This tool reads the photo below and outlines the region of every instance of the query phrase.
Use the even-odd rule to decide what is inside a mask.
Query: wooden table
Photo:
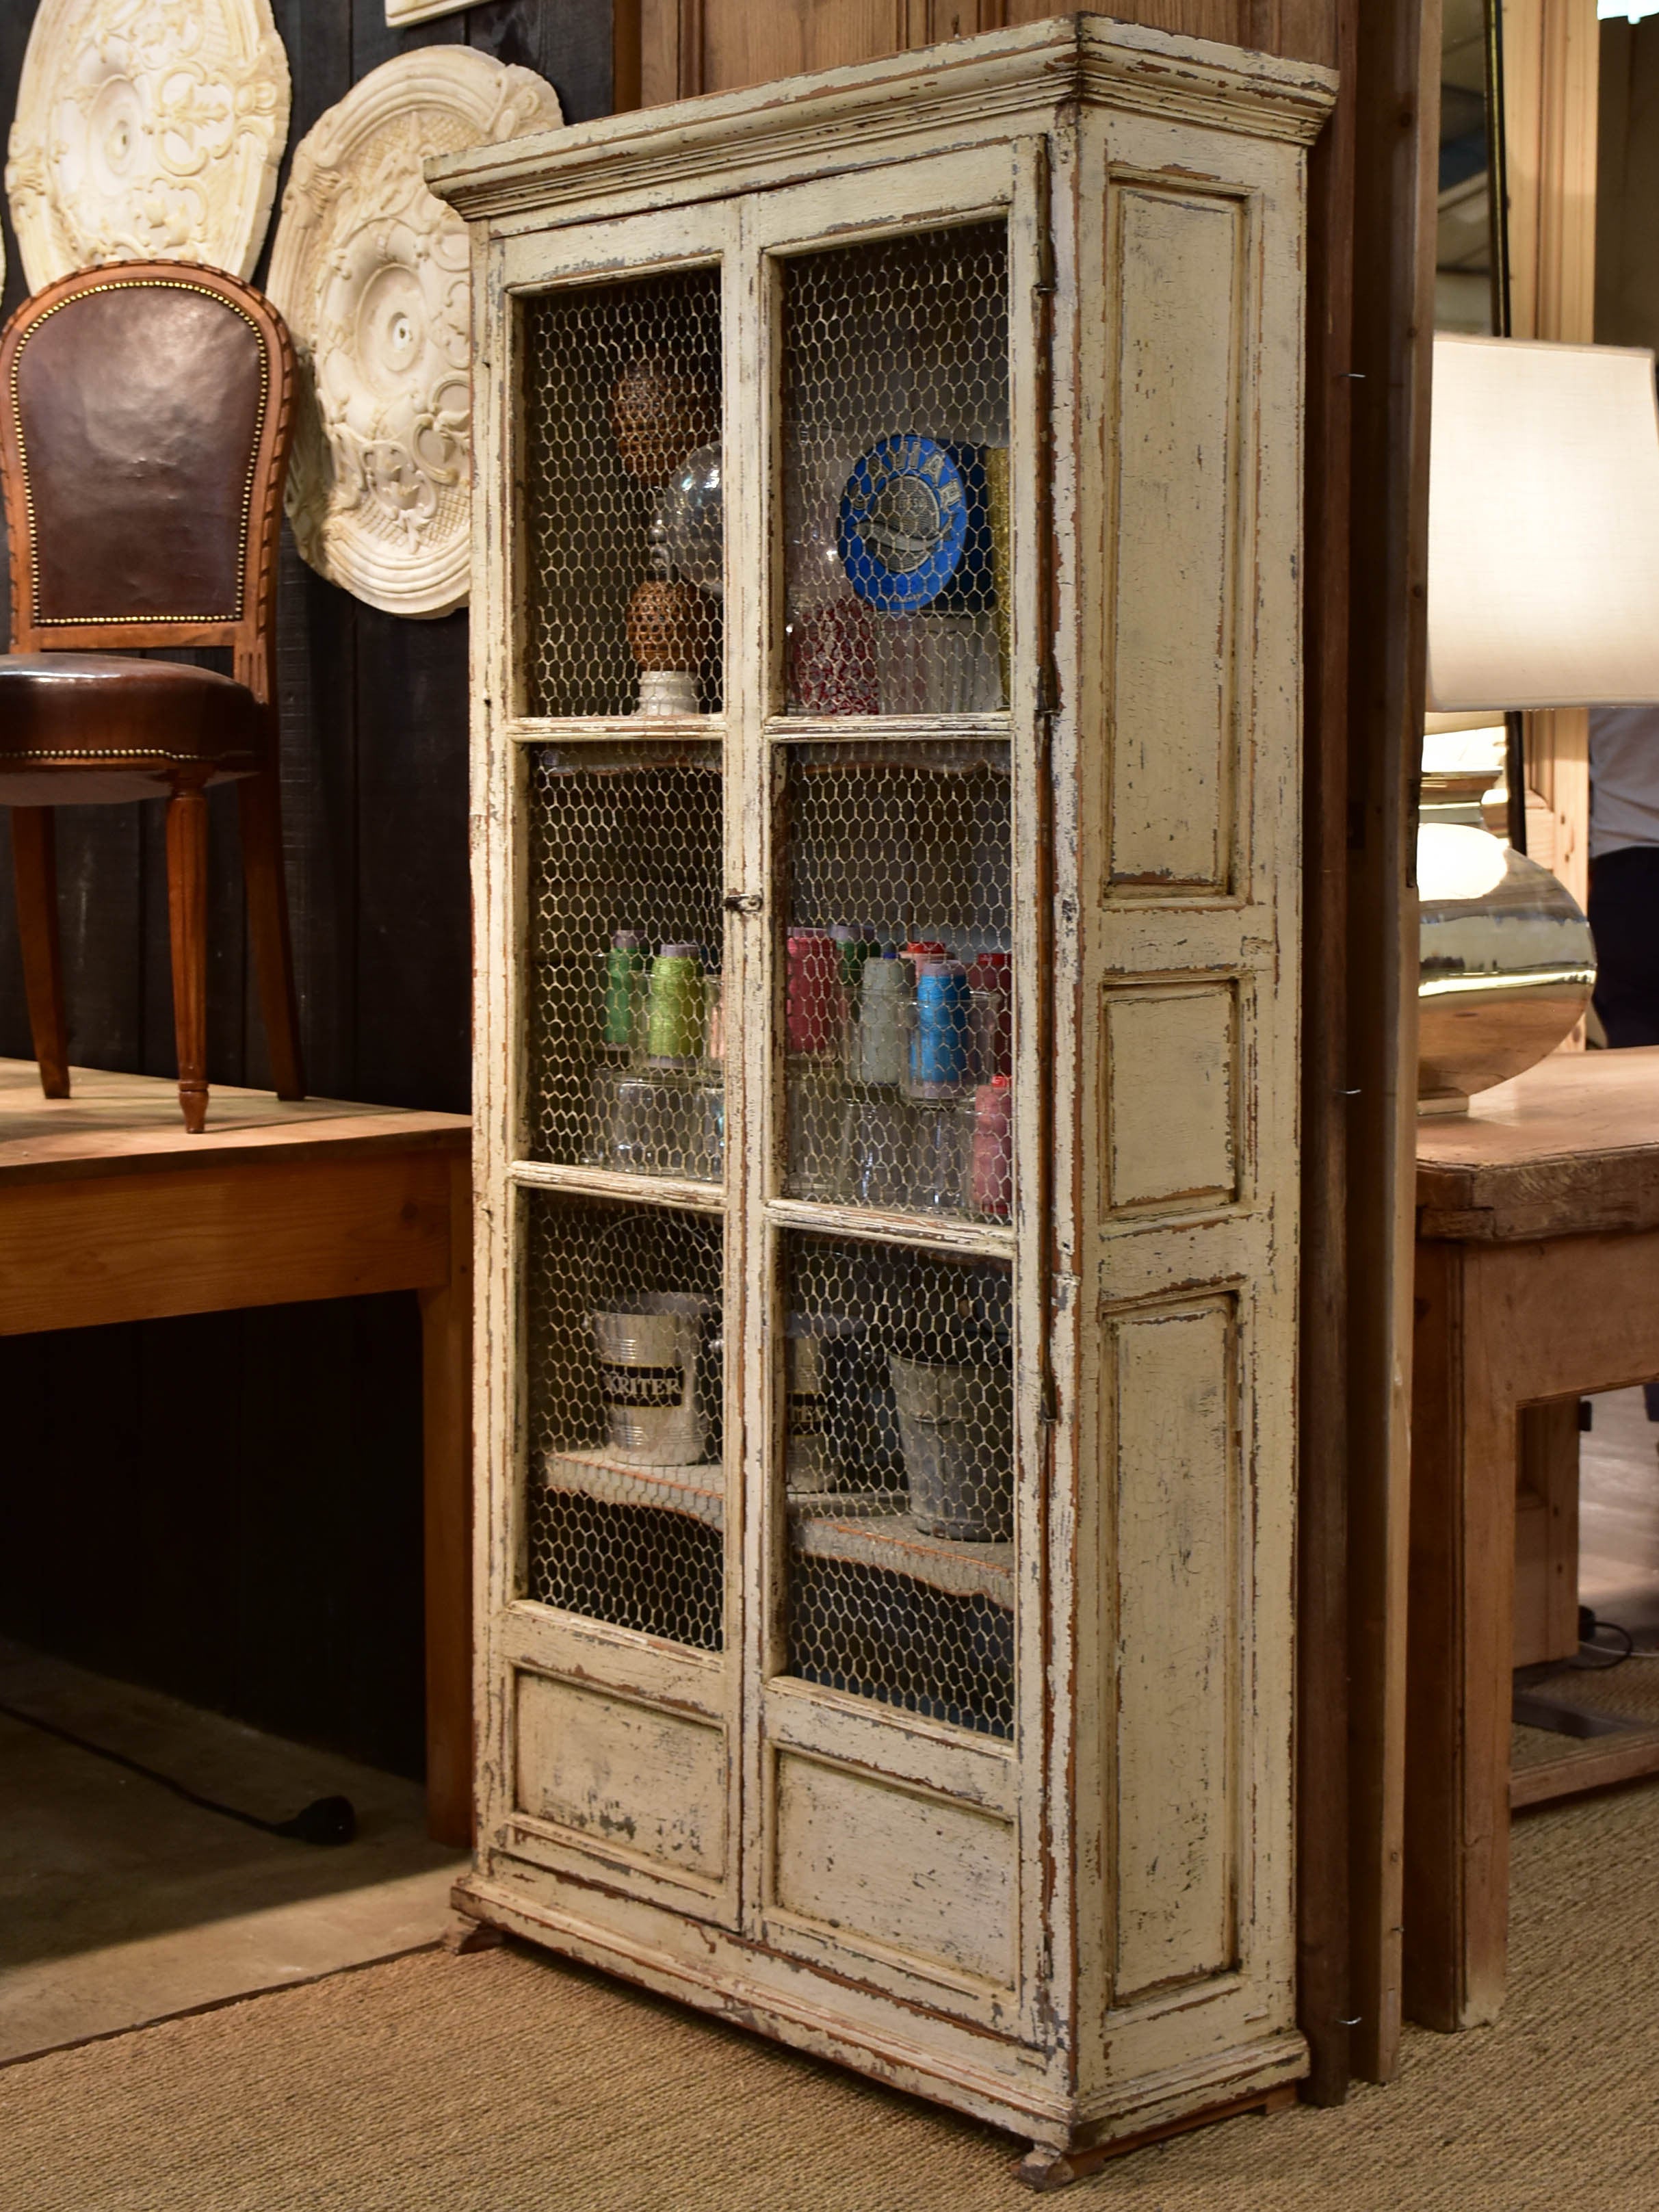
[[[466,1117],[313,1100],[285,1106],[266,1094],[216,1086],[205,1134],[185,1135],[173,1082],[75,1069],[70,1099],[44,1100],[33,1063],[0,1060],[0,1334],[13,1335],[270,1304],[414,1290],[421,1300],[423,1353],[426,1668],[428,1828],[436,1839],[464,1845],[471,1839],[470,1547],[471,1194],[469,1121]]]
[[[1659,1377],[1659,1048],[1556,1056],[1518,1079],[1479,1097],[1469,1116],[1421,1122],[1417,1154],[1418,1225],[1407,1701],[1405,1992],[1407,2011],[1426,2025],[1449,2030],[1492,2020],[1502,2002],[1505,1976],[1518,1468],[1524,1455],[1542,1460],[1547,1494],[1576,1439],[1577,1396]],[[1659,1733],[1601,1739],[1595,1773],[1579,1766],[1579,1787],[1659,1770]],[[1576,1623],[1576,1587],[1545,1599]],[[1528,1775],[1528,1801],[1544,1796],[1551,1769]]]

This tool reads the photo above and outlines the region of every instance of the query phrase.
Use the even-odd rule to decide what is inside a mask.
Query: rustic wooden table
[[[471,1204],[470,1124],[465,1117],[315,1100],[282,1105],[266,1094],[215,1086],[205,1134],[185,1133],[173,1082],[75,1069],[70,1099],[44,1100],[33,1063],[0,1060],[0,1334],[13,1335],[253,1306],[413,1290],[421,1300],[423,1349],[425,1578],[428,1829],[437,1840],[465,1845],[471,1837],[470,1535]]]
[[[1558,1422],[1576,1445],[1577,1397],[1659,1376],[1659,1048],[1559,1056],[1477,1099],[1468,1117],[1423,1121],[1418,1139],[1416,1297],[1407,1697],[1405,1989],[1407,2011],[1428,2026],[1449,2029],[1491,2021],[1502,2003],[1506,1964],[1509,1818],[1512,1804],[1659,1770],[1659,1730],[1601,1739],[1594,1756],[1532,1771],[1512,1801],[1510,1766],[1517,1479],[1524,1443],[1550,1458],[1548,1425],[1522,1424],[1526,1409],[1555,1404]],[[1577,1609],[1575,1588],[1545,1602]]]

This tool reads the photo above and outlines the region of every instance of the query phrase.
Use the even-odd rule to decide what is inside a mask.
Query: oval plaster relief
[[[204,264],[248,276],[263,243],[287,133],[290,92],[288,64],[267,0],[41,0],[28,40],[9,143],[6,185],[26,275],[33,291],[85,266],[150,258]]]
[[[271,261],[267,289],[291,331],[301,364],[301,398],[286,503],[301,553],[313,568],[372,605],[404,616],[440,616],[467,599],[470,550],[470,315],[467,232],[462,219],[426,190],[422,166],[428,157],[562,123],[556,92],[537,74],[458,46],[417,48],[376,69],[323,117],[296,149]]]

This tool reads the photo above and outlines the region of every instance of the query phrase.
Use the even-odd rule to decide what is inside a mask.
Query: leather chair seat
[[[253,773],[260,764],[261,708],[247,686],[210,670],[137,657],[65,652],[0,655],[0,803],[17,806],[118,803],[164,795],[180,766],[206,766],[209,781]]]

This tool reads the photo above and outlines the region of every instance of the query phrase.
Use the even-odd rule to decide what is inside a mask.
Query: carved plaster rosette
[[[461,46],[443,46],[413,50],[374,70],[322,118],[296,149],[270,265],[268,290],[290,327],[301,362],[302,391],[287,490],[287,508],[302,556],[319,573],[380,609],[408,616],[437,616],[464,604],[468,591],[470,481],[470,311],[466,226],[425,187],[422,165],[428,157],[562,123],[556,93],[540,76]]]
[[[290,87],[287,61],[267,0],[42,0],[30,33],[10,137],[6,185],[27,277],[33,291],[78,268],[137,258],[202,263],[247,276],[263,243],[288,128]]]

